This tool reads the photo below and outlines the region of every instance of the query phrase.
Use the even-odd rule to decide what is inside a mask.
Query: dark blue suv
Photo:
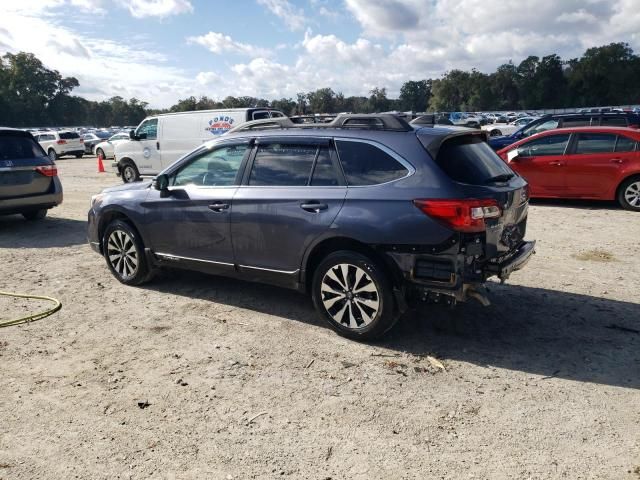
[[[481,285],[492,275],[504,279],[525,264],[533,252],[534,243],[524,241],[528,207],[528,184],[510,169],[487,145],[485,132],[453,127],[412,126],[394,115],[342,115],[329,124],[298,125],[285,118],[246,123],[220,138],[203,145],[168,167],[151,182],[140,182],[107,189],[92,198],[87,232],[91,246],[104,257],[111,272],[122,283],[134,285],[148,281],[159,267],[177,267],[283,286],[311,293],[317,310],[337,332],[350,338],[371,339],[389,330],[407,306],[419,301],[453,303],[473,298],[486,302]]]
[[[539,118],[519,129],[510,135],[491,137],[488,141],[489,145],[496,151],[537,133],[557,128],[569,128],[587,126],[602,126],[621,127],[640,128],[640,114],[629,112],[596,112],[592,113],[550,114]]]

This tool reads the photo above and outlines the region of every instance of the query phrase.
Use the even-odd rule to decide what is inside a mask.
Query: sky
[[[190,95],[220,99],[229,95],[265,98],[295,98],[296,93],[327,87],[347,95],[367,95],[373,87],[385,87],[390,97],[396,98],[404,81],[438,77],[450,69],[477,69],[486,73],[511,60],[516,64],[529,55],[559,54],[564,59],[579,57],[587,48],[623,41],[640,54],[640,0],[231,0],[0,0],[0,53],[25,51],[34,53],[48,68],[57,69],[63,76],[75,76],[81,84],[73,93],[97,101],[117,95],[146,101],[153,108],[165,108]]]

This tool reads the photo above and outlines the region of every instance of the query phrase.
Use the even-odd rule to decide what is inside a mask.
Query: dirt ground
[[[28,224],[20,216],[0,217],[0,290],[49,295],[61,299],[63,310],[41,321],[0,330],[0,479],[124,478],[229,479],[276,478],[321,479],[640,479],[640,216],[607,203],[537,202],[530,209],[528,238],[538,240],[537,254],[523,271],[515,273],[507,284],[490,283],[492,305],[464,304],[452,309],[433,307],[408,314],[382,343],[360,344],[340,338],[319,321],[308,298],[288,290],[185,272],[169,272],[142,288],[124,287],[110,275],[104,261],[85,244],[85,222],[91,194],[120,181],[111,172],[97,175],[95,158],[59,160],[66,200],[43,221]],[[13,301],[0,297],[0,320],[43,306],[40,302]]]

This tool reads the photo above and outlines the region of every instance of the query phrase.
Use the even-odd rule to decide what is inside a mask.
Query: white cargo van
[[[126,184],[135,181],[142,176],[151,176],[157,174],[166,167],[199,145],[219,136],[236,126],[248,121],[276,117],[285,117],[282,112],[265,108],[240,108],[236,109],[193,111],[158,115],[145,118],[136,129],[130,132],[130,140],[115,145],[113,167]]]

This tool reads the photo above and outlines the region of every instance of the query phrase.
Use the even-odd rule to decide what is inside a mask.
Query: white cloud
[[[269,55],[268,49],[266,49],[235,41],[230,36],[215,32],[208,32],[206,35],[188,37],[186,42],[202,45],[214,54],[221,54],[227,52],[237,53],[250,56],[265,56]]]
[[[295,7],[287,0],[257,0],[259,4],[264,6],[275,15],[281,19],[289,29],[293,31],[302,30],[307,22],[307,21],[302,10]]]
[[[163,18],[170,16],[193,12],[193,6],[189,0],[119,0],[120,5],[127,7],[131,15],[136,18],[154,17]]]

